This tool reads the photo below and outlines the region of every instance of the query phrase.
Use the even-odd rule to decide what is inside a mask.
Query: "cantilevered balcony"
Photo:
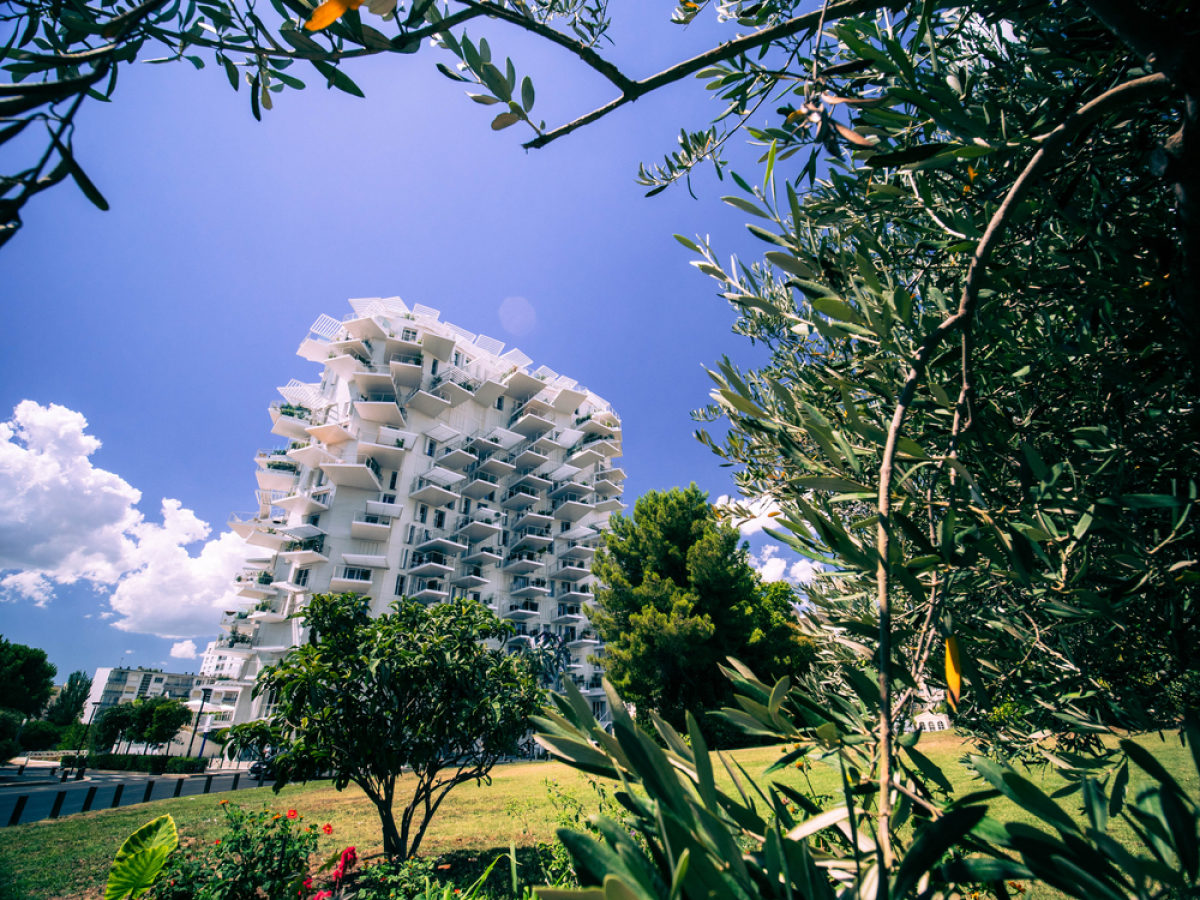
[[[421,526],[416,526],[412,542],[416,551],[420,553],[429,553],[433,552],[450,555],[458,555],[468,550],[468,543],[462,538],[439,529],[425,528]]]
[[[269,411],[272,419],[272,433],[295,439],[303,439],[307,437],[306,428],[312,424],[311,420],[312,412],[307,408],[296,404],[276,402],[271,404]]]
[[[268,571],[254,574],[243,573],[235,578],[234,588],[239,596],[256,599],[260,599],[274,596],[276,592],[272,585],[273,577]]]
[[[367,593],[371,589],[373,581],[373,570],[366,567],[338,566],[335,570],[330,583],[330,590],[334,592],[344,592]]]
[[[548,508],[531,508],[515,516],[515,520],[512,524],[514,528],[519,530],[530,529],[548,529],[552,524],[553,520],[551,512]]]
[[[499,490],[499,479],[494,475],[478,471],[467,477],[466,484],[459,490],[463,497],[479,500]]]
[[[571,584],[567,590],[558,593],[557,598],[563,603],[580,604],[592,601],[593,597],[592,588],[590,584]]]
[[[346,566],[357,568],[378,569],[385,569],[390,568],[386,555],[375,549],[369,549],[355,553],[343,552],[341,561]],[[372,545],[368,544],[367,547],[383,545]]]
[[[507,490],[500,505],[507,509],[516,510],[524,509],[539,503],[538,494],[531,488],[520,486]]]
[[[528,574],[544,567],[545,561],[540,554],[530,551],[517,551],[510,553],[506,558],[502,570],[509,574],[518,575]]]
[[[609,513],[622,512],[627,508],[627,504],[623,503],[618,497],[612,497],[596,502],[595,511],[601,513]]]
[[[553,428],[553,422],[533,410],[525,409],[511,416],[507,428],[528,438],[546,433]]]
[[[586,622],[586,617],[580,605],[576,603],[567,603],[561,602],[557,604],[557,609],[552,615],[551,620],[552,624],[559,625],[567,625],[578,626]]]
[[[285,491],[290,490],[299,471],[299,464],[287,458],[287,452],[285,448],[274,450],[260,450],[256,456],[256,461],[259,466],[256,476],[260,490],[275,491]]]
[[[365,422],[370,422],[393,427],[399,427],[406,424],[403,412],[397,404],[395,395],[390,393],[372,393],[354,402],[354,408],[360,419]]]
[[[417,576],[439,578],[445,578],[454,573],[454,567],[446,556],[440,553],[418,553],[413,556],[408,570],[410,575]]]
[[[478,509],[468,515],[460,516],[456,524],[455,535],[472,542],[491,538],[499,534],[501,530],[502,515],[499,510],[487,509]],[[465,487],[462,493],[467,494]]]
[[[565,493],[553,502],[553,514],[556,519],[572,522],[578,521],[594,509],[594,504],[587,499],[589,495],[586,491],[579,493]]]
[[[504,381],[506,392],[508,396],[519,402],[533,396],[543,390],[547,386],[544,381],[523,371],[517,370],[507,377]]]
[[[541,491],[549,489],[552,485],[552,481],[543,475],[538,473],[537,469],[526,467],[518,470],[512,477],[509,483],[511,487],[514,487],[522,485],[530,487],[537,491]]]
[[[354,314],[343,319],[342,327],[350,338],[365,342],[384,339],[388,334],[379,322],[372,316],[361,316]]]
[[[560,544],[558,551],[558,557],[561,559],[568,559],[591,560],[595,555],[597,549],[587,544],[576,541],[568,541]]]
[[[598,537],[597,528],[587,525],[576,525],[566,531],[562,531],[555,534],[557,540],[578,541],[593,540]]]
[[[589,629],[584,629],[568,639],[567,646],[572,649],[588,649],[599,646],[600,642],[595,633]]]
[[[560,443],[562,436],[562,431],[549,431],[533,439],[530,446],[535,450],[544,454],[551,454],[559,450],[565,449],[566,444]]]
[[[577,581],[590,575],[591,571],[590,561],[571,559],[562,559],[551,569],[551,577],[557,580]]]
[[[374,439],[360,438],[357,449],[359,453],[368,454],[377,460],[381,465],[391,469],[399,469],[403,466],[405,458],[410,449],[416,445],[416,435],[392,427],[381,427],[378,434]]]
[[[546,454],[536,449],[530,444],[516,448],[507,458],[518,470],[533,470],[546,464],[549,458]]]
[[[367,513],[392,518],[397,518],[401,516],[404,510],[403,503],[397,503],[397,495],[393,492],[381,492],[375,499],[366,501]]]
[[[371,456],[361,455],[353,460],[340,460],[335,462],[322,464],[321,469],[333,484],[342,487],[364,490],[378,491],[382,490],[381,477],[381,467]]]
[[[311,426],[306,429],[307,434],[327,445],[335,445],[355,439],[356,433],[350,429],[348,421],[329,419],[323,423]]]
[[[218,622],[218,626],[225,632],[241,631],[250,627],[249,614],[247,611],[231,611],[224,612]]]
[[[523,599],[535,598],[549,595],[550,591],[549,584],[545,578],[530,579],[522,576],[513,578],[509,594],[514,598]]]
[[[329,509],[330,489],[328,485],[319,488],[296,492],[283,497],[275,501],[275,505],[279,506],[289,512],[305,516],[323,512]]]
[[[487,456],[483,455],[484,451],[480,451],[480,461],[476,469],[477,472],[487,474],[493,477],[502,478],[509,476],[516,470],[516,466],[497,452]]]
[[[539,604],[534,600],[526,600],[520,603],[508,603],[500,614],[502,618],[517,622],[526,622],[536,618],[540,615]]]
[[[613,412],[609,410],[597,410],[574,419],[573,427],[586,433],[590,434],[605,435],[620,433],[620,418]]]
[[[344,381],[352,379],[355,374],[364,370],[369,358],[365,347],[359,342],[340,342],[361,348],[361,354],[331,351],[331,355],[325,360],[325,364],[329,370],[333,372]]]
[[[434,579],[428,579],[419,578],[411,595],[412,599],[428,603],[433,602],[442,602],[448,599],[449,595],[447,582]]]
[[[540,551],[545,550],[554,541],[549,527],[529,527],[516,529],[512,534],[511,548],[515,551],[523,550]]]
[[[403,352],[391,355],[388,365],[393,384],[396,390],[411,389],[419,386],[422,380],[424,360],[421,353]]]
[[[280,555],[289,562],[296,565],[305,566],[329,561],[328,556],[324,554],[325,534],[321,534],[314,536],[308,537],[292,541],[282,547]]]
[[[536,600],[525,600],[519,604],[506,604],[504,610],[500,611],[500,618],[508,619],[512,622],[527,622],[540,616],[541,611]]]
[[[323,447],[320,443],[306,434],[304,438],[292,441],[287,448],[287,458],[301,465],[311,468],[317,468],[323,462],[332,460],[336,457]]]
[[[254,606],[247,614],[249,621],[255,624],[276,624],[286,621],[288,617],[286,611],[287,599],[282,600],[266,600]]]
[[[351,525],[351,536],[357,539],[382,542],[389,539],[391,531],[392,517],[374,514],[369,512],[361,512],[354,515]]]
[[[473,399],[479,384],[477,380],[469,377],[458,371],[447,375],[439,385],[439,392],[449,400],[452,408],[457,407],[468,400]]]
[[[470,590],[481,587],[489,583],[489,579],[484,574],[485,568],[479,565],[461,564],[451,580],[451,584]]]
[[[462,558],[463,562],[479,565],[494,565],[502,561],[501,548],[490,544],[483,544],[469,548]]]
[[[548,495],[551,500],[558,500],[570,494],[587,494],[590,487],[580,482],[567,478],[554,483]]]
[[[523,439],[521,435],[515,433],[499,427],[491,428],[486,434],[472,436],[471,441],[473,448],[483,453],[484,451],[509,450],[521,443]]]
[[[469,465],[478,461],[478,454],[467,444],[458,444],[453,446],[444,448],[437,458],[437,465],[461,471]]]
[[[352,375],[353,382],[360,394],[365,396],[375,394],[395,394],[395,388],[390,370],[387,365],[371,365],[367,364]]]
[[[456,344],[456,338],[443,336],[430,331],[425,331],[421,337],[421,346],[432,355],[444,362],[448,362]]]
[[[449,488],[464,479],[461,474],[435,465],[423,475],[414,479],[410,486],[409,498],[433,507],[443,507],[460,499],[460,495]]]
[[[436,418],[452,406],[449,400],[436,391],[417,389],[408,396],[406,406],[419,411],[430,418]]]

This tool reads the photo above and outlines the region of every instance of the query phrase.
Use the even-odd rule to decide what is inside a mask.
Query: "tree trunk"
[[[406,860],[408,856],[407,850],[397,828],[390,805],[383,802],[376,802],[377,811],[380,819],[382,832],[384,853],[389,860]]]

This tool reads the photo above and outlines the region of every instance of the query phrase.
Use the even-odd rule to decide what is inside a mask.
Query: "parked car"
[[[271,779],[275,777],[271,760],[254,762],[250,767],[248,771],[251,776],[256,778]]]

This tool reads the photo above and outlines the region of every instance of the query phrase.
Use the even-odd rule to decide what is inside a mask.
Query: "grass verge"
[[[209,795],[96,812],[0,830],[0,900],[34,897],[50,900],[96,900],[101,897],[110,862],[124,838],[151,818],[168,812],[175,818],[185,847],[219,839],[224,828],[219,803],[231,795]],[[559,816],[546,785],[556,781],[558,790],[595,808],[594,795],[586,777],[556,762],[505,765],[495,769],[491,785],[463,785],[450,794],[430,827],[420,855],[442,857],[442,878],[463,885],[512,842],[526,850],[553,839]],[[268,791],[237,795],[237,802],[247,806],[263,803],[279,813],[295,808],[313,826],[333,825],[333,836],[321,840],[324,855],[349,844],[357,847],[360,857],[369,860],[382,852],[378,821],[373,807],[354,785],[339,793],[327,781],[286,787],[277,795]],[[951,734],[925,735],[919,747],[947,772],[959,794],[979,787],[959,761],[970,748]],[[1144,743],[1192,794],[1200,794],[1200,786],[1188,753],[1172,736],[1161,742],[1152,737]],[[811,794],[832,796],[838,787],[834,770],[818,765],[809,774],[790,768],[771,777]],[[737,751],[725,756],[756,778],[781,752],[777,746]],[[998,818],[1036,824],[1035,820],[1007,801],[993,801],[992,812]],[[1025,774],[1049,793],[1066,784],[1050,769],[1037,769]],[[507,892],[508,868],[500,864],[492,876],[497,892]],[[535,882],[538,874],[529,853],[522,854],[522,877]],[[732,780],[714,759],[718,780],[726,790],[733,790]],[[1132,836],[1119,820],[1112,825],[1114,837],[1125,841]],[[1065,798],[1061,805],[1077,815],[1075,798]]]

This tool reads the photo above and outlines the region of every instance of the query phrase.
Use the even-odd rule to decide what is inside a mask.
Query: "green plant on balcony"
[[[271,470],[284,471],[295,473],[297,469],[296,463],[289,461],[270,461],[266,463],[266,468]]]
[[[256,580],[258,584],[270,584],[273,580],[272,573],[264,571],[258,574]]]
[[[253,606],[253,611],[260,612],[272,611],[273,605],[273,600],[265,599]],[[244,617],[246,613],[241,613],[238,617]]]

